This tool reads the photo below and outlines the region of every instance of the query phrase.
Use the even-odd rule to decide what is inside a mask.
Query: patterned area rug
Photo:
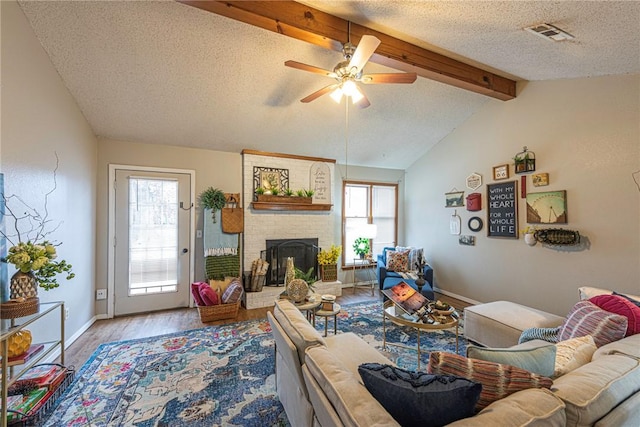
[[[274,371],[274,346],[268,323],[265,319],[197,329],[143,339],[102,344],[79,371],[74,382],[60,399],[57,407],[45,425],[50,426],[173,426],[178,425],[201,426],[288,426],[287,418],[276,394]],[[343,306],[337,321],[339,332],[354,332],[381,351],[398,365],[410,369],[415,369],[417,364],[416,350],[388,346],[386,351],[382,351],[382,328],[381,303],[362,303]],[[428,363],[428,352],[434,350],[455,351],[455,329],[421,334],[422,368]],[[416,333],[412,330],[387,323],[387,342],[397,343],[416,348]],[[466,344],[460,328],[459,354],[465,354]],[[318,319],[316,326],[318,330],[324,330],[324,319]]]

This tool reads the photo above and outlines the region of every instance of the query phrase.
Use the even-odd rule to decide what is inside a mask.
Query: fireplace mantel
[[[258,210],[286,211],[328,211],[332,209],[333,204],[303,204],[295,203],[273,202],[252,202],[251,205],[253,209]]]

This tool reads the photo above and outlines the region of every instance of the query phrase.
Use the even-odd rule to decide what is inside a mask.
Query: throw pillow
[[[467,358],[478,359],[513,366],[544,376],[549,377],[554,374],[556,355],[556,347],[551,344],[540,347],[514,350],[497,348],[487,348],[470,345],[467,348]]]
[[[482,384],[482,390],[476,408],[477,412],[492,403],[518,391],[533,388],[550,388],[552,384],[552,379],[512,366],[475,359],[470,359],[456,354],[437,351],[430,353],[428,372],[435,374],[445,374],[459,376]]]
[[[640,333],[640,307],[636,306],[630,301],[618,295],[600,295],[595,297],[590,298],[589,301],[604,310],[623,316],[627,318],[627,327],[625,336],[633,335],[639,333]]]
[[[408,271],[408,259],[409,250],[403,251],[387,251],[387,262],[386,269],[389,271],[404,272]]]
[[[219,295],[206,283],[200,283],[199,290],[200,296],[203,302],[203,305],[207,306],[216,305],[220,303]]]
[[[540,328],[536,327],[534,328],[530,328],[524,329],[520,336],[518,344],[534,340],[543,340],[552,343],[558,342],[558,335],[560,327],[546,328]]]
[[[243,290],[242,284],[241,284],[239,279],[234,279],[232,281],[224,292],[221,299],[223,304],[236,303],[240,298],[242,294]]]
[[[195,302],[197,306],[203,306],[205,305],[200,295],[200,289],[199,291],[200,284],[203,282],[196,282],[191,284],[191,292]]]
[[[596,346],[600,347],[608,343],[622,339],[625,335],[628,321],[626,317],[605,311],[589,301],[579,301],[573,307],[563,323],[560,327],[560,331],[558,337],[560,341],[588,335],[592,335]]]
[[[409,371],[392,366],[376,363],[364,363],[357,368],[366,388],[397,422],[404,427],[425,427],[446,425],[460,419],[472,416],[482,388],[481,384],[459,377],[448,375],[435,375],[422,372]]]
[[[408,259],[408,271],[417,271],[416,265],[421,257],[423,260],[424,258],[423,252],[424,254],[423,248],[405,247],[398,246],[394,249],[397,251],[404,251],[409,250]]]
[[[640,298],[636,299],[628,295],[623,294],[615,292],[613,292],[613,295],[617,295],[622,297],[626,299],[635,305],[639,307],[640,307]]]
[[[556,352],[555,369],[552,378],[556,378],[574,370],[581,366],[590,362],[594,353],[597,348],[592,336],[589,335],[580,337],[558,342],[556,345]]]

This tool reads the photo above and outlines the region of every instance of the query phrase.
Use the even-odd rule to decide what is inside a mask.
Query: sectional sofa
[[[278,394],[292,426],[395,426],[399,425],[364,386],[357,369],[363,363],[393,364],[359,337],[351,333],[346,333],[324,338],[312,327],[296,307],[288,301],[277,301],[272,314],[268,314],[276,344],[276,382]],[[492,403],[474,416],[454,422],[451,426],[484,426],[488,425],[513,426],[635,426],[640,425],[640,333],[600,347],[593,355],[590,362],[554,380],[551,389],[534,388],[519,391]],[[529,348],[541,344],[533,341],[518,345],[522,348]]]

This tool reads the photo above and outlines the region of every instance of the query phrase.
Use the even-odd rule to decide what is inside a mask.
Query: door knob
[[[183,248],[182,251],[182,253],[188,253],[188,249],[187,248]]]

